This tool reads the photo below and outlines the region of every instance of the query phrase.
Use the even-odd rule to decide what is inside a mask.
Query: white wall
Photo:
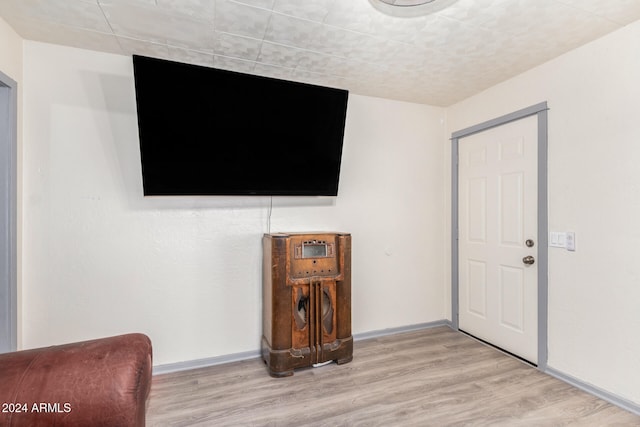
[[[18,34],[0,17],[0,70],[5,74],[12,78],[15,82],[20,82],[22,73],[22,40]]]
[[[127,57],[25,41],[24,76],[24,347],[33,347],[135,331],[147,333],[153,340],[156,365],[258,350],[261,336],[261,235],[268,230],[269,197],[188,197],[142,198],[132,63]],[[353,333],[358,333],[443,319],[445,293],[442,231],[444,187],[442,140],[447,136],[441,119],[444,109],[350,95],[339,196],[335,198],[274,198],[271,231],[335,230],[353,233]]]
[[[551,231],[572,231],[576,233],[577,249],[574,253],[555,248],[549,249],[549,366],[598,387],[640,404],[640,264],[637,260],[640,245],[640,124],[638,117],[640,109],[640,21],[501,84],[448,109],[450,131],[455,131],[542,101],[549,101],[549,225]]]

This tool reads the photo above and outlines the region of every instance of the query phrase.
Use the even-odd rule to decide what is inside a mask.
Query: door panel
[[[498,177],[499,183],[499,196],[500,210],[498,219],[500,226],[500,231],[499,242],[504,246],[522,246],[524,229],[523,218],[523,192],[524,174],[520,172],[518,173],[506,174]]]
[[[527,247],[524,241],[537,239],[537,117],[531,116],[459,139],[458,211],[459,291],[459,328],[465,331],[537,364],[537,303],[537,264],[524,264],[523,258],[537,255],[537,246]]]
[[[500,321],[502,326],[514,329],[515,331],[524,332],[524,319],[523,315],[524,311],[524,300],[523,296],[524,288],[524,274],[523,269],[504,266],[500,266]]]
[[[487,231],[487,211],[486,178],[483,177],[479,178],[470,179],[468,183],[468,199],[469,206],[468,237],[471,242],[482,243],[486,243]]]
[[[486,318],[486,297],[487,293],[486,284],[486,263],[481,261],[472,260],[468,260],[468,277],[468,284],[469,288],[468,293],[468,308],[469,312],[484,319]]]

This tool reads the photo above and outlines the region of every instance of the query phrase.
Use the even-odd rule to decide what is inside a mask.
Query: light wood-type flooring
[[[256,359],[154,376],[147,414],[147,426],[565,426],[640,426],[640,417],[617,407],[550,376],[516,359],[446,327],[440,327],[354,342],[354,361],[339,366],[334,363],[322,367],[299,370],[292,377],[276,379],[269,376],[263,361]]]

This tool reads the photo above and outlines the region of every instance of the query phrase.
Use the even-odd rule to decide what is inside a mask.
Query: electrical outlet
[[[565,247],[568,251],[575,251],[575,233],[573,232],[567,232],[566,234]]]

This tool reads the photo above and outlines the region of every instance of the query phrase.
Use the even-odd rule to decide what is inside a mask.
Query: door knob
[[[530,265],[534,264],[535,260],[536,259],[532,256],[525,256],[522,260],[524,264]]]

